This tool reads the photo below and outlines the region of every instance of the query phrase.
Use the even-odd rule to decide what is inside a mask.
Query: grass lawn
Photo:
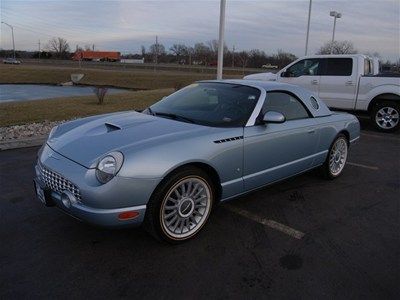
[[[86,85],[101,85],[127,88],[137,91],[120,94],[107,95],[103,105],[97,105],[97,99],[93,96],[72,97],[9,103],[0,104],[0,126],[18,125],[34,122],[41,122],[45,120],[54,121],[109,112],[144,108],[165,96],[173,92],[175,88],[180,88],[197,80],[214,79],[215,74],[192,73],[177,71],[161,71],[129,69],[116,69],[84,68],[80,69],[66,66],[48,65],[6,65],[0,64],[0,84],[7,83],[57,84],[69,81],[71,73],[82,73],[86,76],[79,82]],[[229,78],[241,77],[237,76],[225,76]]]
[[[103,105],[97,105],[97,99],[94,95],[90,96],[72,97],[52,99],[27,101],[22,102],[6,103],[0,104],[0,127],[12,125],[18,125],[36,122],[41,122],[45,120],[54,121],[99,114],[118,111],[143,109],[167,95],[172,93],[175,90],[170,88],[168,89],[162,89],[121,93],[120,94],[106,95]]]
[[[81,73],[85,74],[84,78],[79,83],[89,85],[102,85],[144,90],[153,89],[172,88],[184,86],[198,80],[215,79],[215,74],[190,73],[178,71],[159,71],[155,72],[152,70],[134,70],[130,69],[122,70],[86,69],[81,69],[69,67],[46,66],[30,65],[0,65],[0,83],[26,83],[57,84],[69,81],[71,73]],[[238,78],[241,76],[227,76],[227,78]]]

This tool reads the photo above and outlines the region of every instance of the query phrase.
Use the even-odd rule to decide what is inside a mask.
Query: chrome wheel
[[[348,149],[347,141],[342,137],[340,137],[335,141],[334,145],[333,145],[329,155],[329,170],[333,176],[335,176],[339,175],[342,171],[345,165],[347,159]]]
[[[381,128],[384,129],[391,129],[395,127],[396,127],[399,122],[399,113],[395,108],[391,107],[383,107],[377,111],[375,117],[376,124]]]
[[[194,234],[199,231],[206,221],[210,212],[212,196],[211,188],[205,180],[196,176],[191,176],[182,179],[173,185],[162,202],[160,215],[162,228],[165,233],[172,238],[177,239],[184,239]]]

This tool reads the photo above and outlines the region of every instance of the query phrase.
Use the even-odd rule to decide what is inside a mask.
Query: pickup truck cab
[[[390,75],[378,74],[379,67],[377,63],[373,58],[360,54],[352,55],[316,55],[303,57],[293,62],[275,74],[271,73],[261,73],[245,76],[244,79],[259,80],[266,80],[283,82],[301,86],[310,90],[319,96],[330,108],[351,111],[367,111],[370,115],[377,129],[388,132],[398,130],[400,126],[400,76]]]

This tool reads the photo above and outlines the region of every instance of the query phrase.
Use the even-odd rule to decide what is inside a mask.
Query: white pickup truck
[[[283,82],[301,86],[306,88],[316,93],[330,108],[337,109],[355,111],[367,111],[370,115],[377,129],[388,132],[398,130],[400,126],[399,118],[400,114],[400,76],[392,75],[378,74],[379,65],[371,58],[367,56],[359,54],[352,55],[316,55],[303,57],[293,62],[275,74],[271,73],[261,73],[245,76],[244,79],[253,80],[267,80]]]

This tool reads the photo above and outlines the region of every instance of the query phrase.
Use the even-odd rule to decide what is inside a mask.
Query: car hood
[[[169,119],[152,116],[132,111],[128,112],[110,114],[76,120],[59,125],[50,136],[47,143],[53,150],[66,157],[88,168],[92,168],[96,166],[98,159],[112,151],[120,151],[123,153],[133,147],[142,147],[149,144],[164,142],[170,142],[203,132],[204,134],[213,128],[194,124],[181,122]]]
[[[248,80],[255,80],[272,81],[276,81],[277,79],[277,74],[269,72],[265,73],[261,73],[251,74],[243,77],[243,79]]]

